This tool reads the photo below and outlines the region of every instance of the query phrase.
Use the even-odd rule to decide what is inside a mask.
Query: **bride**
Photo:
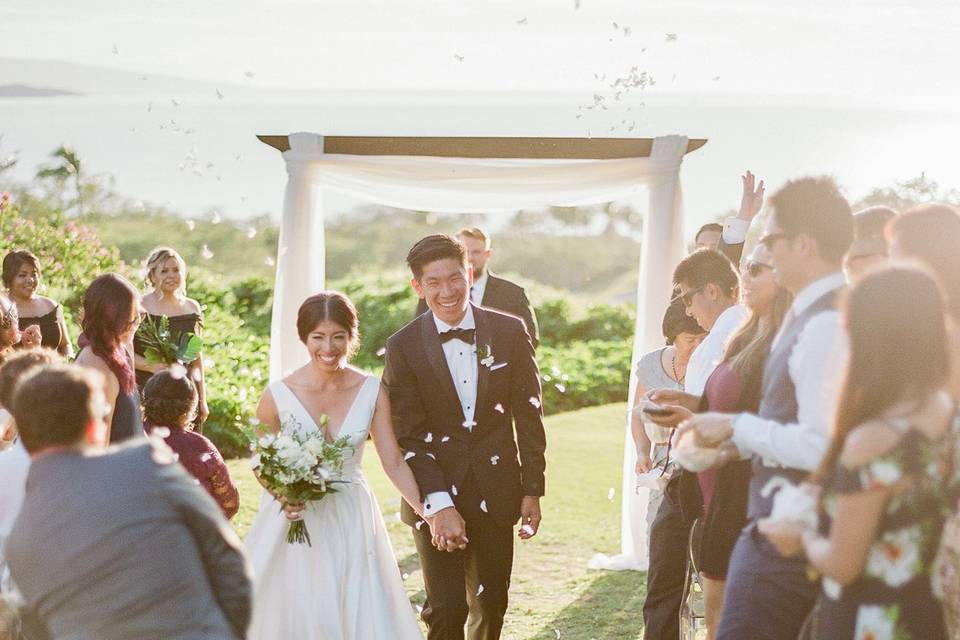
[[[419,510],[420,491],[393,434],[388,397],[378,379],[347,364],[358,343],[358,318],[353,304],[340,292],[324,292],[306,299],[298,311],[297,330],[310,355],[310,362],[265,389],[256,414],[266,430],[277,432],[280,428],[306,431],[321,430],[329,441],[346,435],[353,452],[345,461],[338,490],[318,502],[280,504],[268,491],[263,492],[260,508],[247,537],[246,546],[254,571],[254,610],[249,636],[252,640],[286,638],[301,640],[394,639],[419,639],[423,637],[406,594],[378,505],[360,469],[364,445],[370,433],[386,474],[410,504]],[[313,546],[286,543],[288,521],[304,518]],[[320,427],[322,415],[327,417],[326,427]]]

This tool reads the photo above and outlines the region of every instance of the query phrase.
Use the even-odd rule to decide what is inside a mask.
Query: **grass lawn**
[[[619,550],[620,491],[625,404],[615,404],[547,417],[547,496],[542,500],[543,520],[538,536],[527,542],[517,540],[510,600],[503,637],[516,640],[547,640],[634,639],[642,637],[641,607],[644,595],[644,573],[632,571],[610,572],[587,570],[587,562],[595,552],[614,553]],[[399,496],[382,472],[372,446],[366,449],[365,472],[383,509],[402,572],[409,575],[405,582],[411,601],[420,605],[424,598],[422,575],[409,528],[398,520]],[[260,490],[245,460],[230,461],[231,470],[241,487],[241,509],[234,523],[243,537],[257,509]],[[617,495],[610,501],[608,491],[616,487]]]

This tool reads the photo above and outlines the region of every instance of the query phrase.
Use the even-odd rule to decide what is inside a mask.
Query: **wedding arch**
[[[549,205],[587,205],[639,197],[645,187],[648,199],[640,257],[630,383],[631,403],[635,383],[635,367],[638,357],[662,344],[661,319],[671,294],[671,270],[683,256],[683,224],[680,170],[684,155],[703,146],[708,141],[676,135],[651,138],[386,137],[327,136],[302,131],[285,135],[259,135],[258,139],[282,152],[288,175],[279,237],[271,331],[270,376],[272,381],[307,361],[294,330],[299,303],[325,286],[324,192],[329,188],[374,203],[404,209],[445,213],[507,212]],[[648,490],[634,491],[635,453],[627,419],[622,490],[621,554],[606,564],[612,568],[647,568],[646,508]]]

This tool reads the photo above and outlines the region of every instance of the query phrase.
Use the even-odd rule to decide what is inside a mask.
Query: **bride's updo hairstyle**
[[[358,315],[355,307],[348,297],[342,293],[335,291],[324,291],[306,299],[299,308],[297,316],[297,330],[301,342],[306,343],[307,338],[317,325],[324,321],[330,321],[339,325],[349,333],[349,346],[348,357],[352,357],[358,348],[360,339]]]

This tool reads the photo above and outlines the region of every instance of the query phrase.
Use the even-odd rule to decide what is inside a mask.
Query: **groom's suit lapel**
[[[477,381],[477,391],[475,413],[475,420],[478,424],[475,429],[481,428],[482,421],[480,419],[482,408],[487,406],[486,399],[490,378],[490,368],[479,362],[487,355],[486,351],[488,346],[492,351],[493,339],[492,331],[489,321],[489,314],[484,310],[474,305],[473,312],[476,326],[475,337],[476,356],[478,360]]]
[[[460,417],[460,423],[464,420],[462,407],[454,386],[452,378],[440,340],[432,311],[420,316],[421,332],[421,338],[428,361],[439,384],[441,393],[445,396],[447,401]]]

